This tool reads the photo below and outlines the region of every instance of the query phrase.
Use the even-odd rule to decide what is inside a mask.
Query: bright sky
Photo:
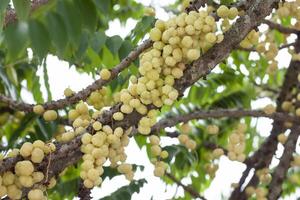
[[[127,152],[128,158],[127,162],[145,166],[145,170],[142,172],[138,171],[135,175],[135,179],[147,178],[148,183],[141,190],[140,194],[134,194],[132,200],[138,200],[142,199],[145,200],[149,199],[153,196],[153,200],[171,199],[175,193],[181,197],[183,194],[183,189],[174,185],[168,186],[162,182],[159,178],[153,176],[153,167],[147,158],[145,149],[140,150],[134,141],[132,140],[126,150]],[[77,73],[74,66],[69,67],[67,62],[60,61],[55,56],[49,56],[47,60],[47,66],[53,99],[58,99],[63,97],[63,92],[66,87],[71,87],[73,90],[78,91],[84,88],[95,80],[87,74],[81,74]],[[243,164],[236,162],[229,161],[224,155],[220,160],[219,169],[216,174],[216,177],[209,188],[203,195],[209,200],[221,200],[222,195],[227,196],[231,193],[230,184],[238,181],[245,167]],[[95,200],[114,192],[118,188],[128,184],[128,183],[122,175],[111,180],[104,180],[100,188],[93,189],[92,194]],[[111,36],[119,34],[122,37],[126,36],[135,25],[136,21],[132,20],[128,20],[126,26],[122,28],[118,20],[114,20],[110,25],[110,29],[106,33]],[[160,8],[175,1],[173,0],[137,0],[145,5],[150,5],[156,8],[157,17],[161,19],[167,19],[168,15]],[[257,127],[261,135],[268,136],[272,126],[271,125],[272,120],[262,119],[253,120],[254,125],[257,121]],[[288,65],[290,56],[285,51],[280,51],[278,58],[280,67],[285,67]],[[263,99],[252,103],[253,108],[259,108],[271,102],[267,99]],[[27,102],[33,102],[33,98],[23,89],[22,94]],[[163,141],[164,145],[177,143],[177,139],[164,139]],[[190,179],[185,179],[181,181],[185,184],[190,183]],[[43,72],[41,69],[36,73],[42,77]],[[46,100],[46,91],[43,86],[43,93]],[[41,85],[43,85],[43,80],[41,80]]]

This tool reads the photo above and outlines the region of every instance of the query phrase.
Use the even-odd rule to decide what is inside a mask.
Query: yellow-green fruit
[[[132,165],[127,163],[122,163],[124,164],[119,165],[117,169],[120,173],[125,173],[123,174],[130,173],[132,170]]]
[[[83,115],[88,114],[88,107],[85,103],[81,102],[76,105],[76,110],[79,114]]]
[[[116,129],[115,127],[114,134],[115,135],[120,138],[123,134],[124,131],[123,130],[121,127],[117,127]]]
[[[238,9],[235,7],[233,7],[229,9],[228,18],[232,20],[237,16],[238,16]]]
[[[33,142],[33,147],[40,148],[40,149],[44,149],[45,145],[45,143],[41,140],[37,140]]]
[[[223,155],[224,155],[224,153],[223,149],[219,148],[215,149],[213,152],[213,156],[214,158],[218,158]]]
[[[2,183],[5,187],[6,186],[13,184],[15,179],[15,176],[12,172],[8,171],[9,172],[5,172],[2,176]]]
[[[227,18],[230,13],[228,7],[224,6],[226,5],[221,5],[217,10],[217,15],[222,18]]]
[[[86,133],[82,136],[81,140],[82,144],[89,144],[90,143],[92,139],[92,135],[88,133]]]
[[[187,144],[185,144],[188,149],[193,150],[195,149],[197,144],[196,143],[194,140],[190,139],[185,143]]]
[[[297,108],[296,111],[296,116],[298,116],[299,118],[300,114],[300,108]]]
[[[88,179],[89,179],[93,181],[95,181],[99,178],[100,174],[98,170],[94,169],[90,169],[87,174]]]
[[[27,188],[32,187],[34,183],[33,180],[32,176],[19,176],[19,181],[22,186]]]
[[[190,48],[191,47],[193,43],[193,39],[189,36],[184,36],[181,42],[181,45],[182,43],[183,47]]]
[[[277,136],[278,141],[282,144],[286,144],[285,143],[287,140],[287,136],[282,133]]]
[[[34,166],[33,165],[30,161],[26,160],[22,161],[19,161],[15,166],[15,173],[20,176],[28,176],[32,174],[34,170]]]
[[[187,123],[185,123],[181,125],[180,130],[181,128],[181,133],[184,134],[189,134],[190,133],[192,129],[190,125]]]
[[[100,72],[101,79],[106,80],[110,79],[111,75],[111,72],[107,69],[102,69]]]
[[[212,44],[216,42],[217,38],[215,34],[213,33],[207,33],[205,36],[205,40],[210,43]]]
[[[68,118],[71,120],[75,120],[79,115],[79,113],[75,110],[70,110],[68,113]]]
[[[44,199],[44,195],[42,190],[38,189],[33,189],[29,191],[28,195],[28,199],[31,200],[42,200]]]
[[[158,41],[162,38],[161,37],[162,34],[159,28],[153,28],[152,30],[151,28],[150,35],[150,39],[153,41]]]
[[[49,182],[49,183],[47,187],[49,189],[53,188],[56,184],[56,179],[53,177],[52,177]]]
[[[43,117],[46,121],[53,121],[57,119],[57,115],[58,116],[56,111],[54,110],[48,110],[44,112]]]
[[[20,154],[22,157],[26,157],[30,156],[33,149],[33,145],[29,142],[25,142],[20,149]]]
[[[120,108],[121,112],[122,112],[126,114],[129,114],[133,112],[133,108],[129,105],[124,104],[121,106],[121,110]]]
[[[0,198],[4,197],[7,193],[7,190],[5,186],[0,185]]]
[[[149,135],[151,131],[151,128],[150,127],[138,126],[138,130],[140,134],[141,133],[143,135]]]
[[[292,102],[288,101],[284,101],[281,106],[281,108],[285,111],[289,111],[292,107]]]
[[[160,153],[160,157],[163,159],[166,159],[169,155],[167,151],[165,150],[164,150]]]
[[[151,144],[154,145],[159,145],[160,141],[160,138],[159,137],[155,135],[151,135],[149,139]]]
[[[161,167],[156,167],[154,171],[154,175],[158,177],[162,177],[164,175],[165,171],[165,169]]]
[[[41,172],[33,172],[32,175],[34,183],[37,183],[43,180],[44,178],[44,174]]]
[[[88,187],[89,189],[94,187],[94,185],[93,181],[89,180],[90,179],[85,179],[84,181],[84,185],[87,189]]]
[[[33,112],[39,115],[43,114],[44,112],[45,111],[43,106],[41,105],[35,105],[33,108]]]
[[[276,112],[276,108],[271,104],[269,104],[263,108],[263,111],[268,115],[270,115]]]
[[[189,139],[190,138],[186,135],[182,134],[178,136],[178,139],[181,144],[185,144]]]
[[[159,145],[155,145],[151,146],[151,153],[155,156],[159,156],[161,152],[161,149]]]
[[[44,153],[42,149],[38,148],[34,148],[32,152],[31,157],[32,162],[37,163],[41,163],[44,157]]]
[[[145,7],[144,11],[144,15],[147,16],[155,16],[155,12],[154,8],[150,7]]]
[[[22,191],[15,185],[11,185],[7,187],[7,194],[10,199],[21,199],[22,193]]]
[[[188,50],[187,54],[187,58],[192,61],[197,60],[200,56],[200,50],[198,49],[191,49],[189,50]]]
[[[119,121],[123,120],[124,118],[124,117],[123,113],[119,112],[117,112],[113,114],[113,119]]]
[[[68,89],[67,87],[64,91],[64,95],[67,97],[69,97],[73,95],[74,93],[74,91],[68,87]]]
[[[102,128],[102,124],[99,122],[97,121],[92,124],[94,125],[92,125],[94,130],[98,131]]]
[[[219,133],[219,127],[216,125],[208,125],[207,128],[207,132],[210,134],[214,135]]]

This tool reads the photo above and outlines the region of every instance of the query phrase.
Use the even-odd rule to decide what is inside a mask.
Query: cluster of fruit
[[[233,161],[237,161],[242,162],[245,160],[246,156],[244,153],[245,147],[245,143],[246,137],[245,132],[247,129],[247,125],[245,124],[239,124],[236,130],[234,130],[232,134],[229,137],[229,142],[227,147],[228,151],[228,158]]]
[[[9,171],[4,173],[0,178],[0,198],[7,195],[11,199],[22,199],[22,190],[28,188],[32,188],[28,194],[28,200],[38,200],[47,199],[44,195],[44,191],[51,188],[55,186],[56,182],[54,178],[50,179],[49,184],[43,183],[36,187],[32,187],[37,183],[41,183],[44,179],[45,175],[43,172],[35,171],[35,167],[34,164],[41,163],[46,155],[56,150],[55,144],[51,143],[45,144],[42,140],[37,140],[33,143],[27,142],[23,144],[19,151],[15,152],[16,156],[18,154],[22,156],[25,159],[17,162],[14,168],[14,171]]]

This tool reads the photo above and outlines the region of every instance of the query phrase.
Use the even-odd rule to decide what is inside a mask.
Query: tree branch
[[[171,117],[161,120],[156,124],[152,127],[152,133],[156,133],[161,129],[168,127],[172,127],[178,124],[179,123],[185,123],[191,120],[199,119],[220,118],[226,117],[233,118],[248,117],[246,116],[253,117],[264,117],[276,120],[286,122],[284,121],[292,122],[296,124],[299,124],[300,120],[300,118],[282,112],[274,113],[269,115],[264,112],[260,110],[246,110],[238,109],[240,110],[234,109],[220,109],[216,110],[208,110],[210,111],[197,110],[194,112],[177,116]]]
[[[112,69],[111,70],[111,75],[110,79],[106,80],[101,79],[101,78],[97,80],[93,83],[84,89],[75,94],[70,97],[65,98],[54,101],[48,102],[42,105],[43,106],[45,110],[52,110],[61,109],[69,105],[75,104],[81,100],[86,100],[91,93],[101,88],[109,83],[113,80],[118,77],[119,73],[128,67],[133,61],[137,59],[140,54],[147,49],[152,45],[152,41],[148,40],[146,40],[134,50],[117,65]],[[10,108],[17,110],[28,112],[32,112],[33,110],[33,104],[29,104],[21,102],[18,102],[4,95],[0,94],[0,102],[6,103]]]
[[[292,43],[284,44],[278,47],[280,48],[277,49],[281,49],[280,50],[285,48],[289,48],[289,47],[297,45],[296,44],[296,42],[294,42]],[[256,51],[256,48],[255,47],[251,48],[245,48],[240,46],[237,48],[239,50],[252,52],[250,51]]]
[[[279,198],[282,191],[282,184],[286,176],[286,174],[290,166],[290,164],[293,158],[293,153],[295,150],[297,142],[300,132],[300,127],[298,126],[292,130],[285,145],[284,146],[285,149],[281,158],[280,157],[280,162],[273,173],[272,174],[272,180],[268,187],[269,188],[268,199],[271,200],[275,200]]]
[[[264,19],[266,20],[264,20],[261,22],[269,26],[270,29],[276,30],[282,33],[287,34],[299,34],[300,31],[296,29],[287,27],[284,27],[283,25]]]
[[[80,181],[79,185],[79,189],[78,196],[80,200],[90,200],[92,199],[90,195],[91,194],[91,190],[85,187],[83,183],[83,181]]]
[[[184,190],[185,191],[190,194],[193,198],[199,198],[203,200],[206,200],[206,198],[202,196],[195,190],[192,187],[188,186],[187,186],[181,183],[181,181],[180,181],[173,175],[169,173],[164,174],[179,186],[181,186]]]

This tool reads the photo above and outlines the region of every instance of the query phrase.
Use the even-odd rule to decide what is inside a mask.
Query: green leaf
[[[40,118],[37,118],[36,120],[37,126],[35,127],[36,131],[37,135],[38,133],[38,138],[45,140],[45,141],[50,140],[57,129],[57,124],[54,122],[46,122]]]
[[[16,11],[17,15],[20,20],[26,20],[28,18],[31,7],[31,1],[29,0],[13,0],[13,4]]]
[[[119,50],[119,57],[121,61],[123,58],[124,58],[132,51],[133,47],[132,43],[130,41],[126,40],[122,43],[122,44]]]
[[[20,57],[21,55],[21,53],[25,53],[25,49],[28,37],[28,24],[24,22],[20,22],[10,25],[5,29],[4,34],[4,41],[7,47],[8,51],[8,60],[14,60]]]
[[[81,35],[80,44],[79,42],[78,48],[75,54],[76,58],[80,60],[81,60],[81,59],[85,53],[89,45],[88,43],[89,41],[88,42],[89,38],[89,35],[87,31],[85,30],[84,30]]]
[[[1,34],[2,30],[4,20],[7,7],[10,1],[8,0],[1,0],[0,3],[0,32]]]
[[[16,89],[9,79],[8,80],[8,76],[6,72],[2,66],[0,64],[0,79],[2,83],[3,83],[5,87],[7,92],[8,92],[9,96],[13,98],[14,99],[18,98],[17,97],[17,93]]]
[[[67,29],[63,19],[59,14],[53,12],[49,12],[46,16],[47,25],[49,30],[48,30],[50,34],[51,40],[52,41],[54,46],[58,49],[58,53],[62,55],[66,47],[68,42],[68,38]]]
[[[109,37],[106,41],[106,45],[113,55],[117,54],[117,53],[120,48],[122,44],[122,40],[123,41],[121,37],[116,35],[115,36]]]
[[[5,10],[6,11],[8,5],[10,1],[11,0],[1,0],[0,3],[0,11],[2,14]]]
[[[49,79],[47,69],[47,65],[46,60],[45,58],[43,65],[44,84],[46,88],[47,92],[47,100],[50,101],[52,100],[52,96],[49,83]]]
[[[36,20],[31,20],[29,23],[29,30],[33,52],[41,59],[45,57],[49,49],[50,45],[50,38],[47,30],[44,25],[40,22]]]
[[[68,35],[73,44],[77,46],[78,43],[80,39],[82,28],[82,20],[80,16],[80,10],[75,6],[73,1],[67,0],[65,1],[58,1],[57,5],[58,7],[57,9],[59,13],[63,18],[64,21],[67,29]]]
[[[96,28],[97,22],[97,13],[94,2],[90,0],[75,0],[75,4],[77,5],[81,15],[83,27],[88,29],[92,32],[94,32]]]
[[[121,200],[119,199],[126,200],[131,200],[131,196],[136,192],[137,193],[139,193],[140,190],[147,181],[145,179],[141,179],[139,180],[135,180],[131,182],[128,186],[124,186],[120,188],[109,196],[99,199],[102,200]]]
[[[6,72],[9,79],[16,87],[19,83],[18,84],[18,79],[17,75],[16,70],[13,66],[10,66],[6,67]]]
[[[19,125],[12,133],[8,139],[8,147],[15,147],[16,145],[15,140],[21,136],[23,136],[24,131],[31,125],[34,120],[36,116],[36,115],[32,113],[28,113],[30,114],[25,115],[22,120],[18,123]]]
[[[99,53],[99,52],[102,48],[104,45],[106,41],[107,37],[104,32],[100,31],[99,32],[95,32],[92,38],[91,39],[91,47],[95,52]]]
[[[145,35],[147,33],[148,33],[151,28],[152,28],[155,21],[155,18],[151,16],[144,16],[136,25],[134,29],[131,32],[126,38],[127,39],[131,41],[132,41],[132,43],[136,45]]]
[[[111,6],[112,7],[111,3],[112,4],[111,0],[95,0],[95,3],[98,9],[99,9],[101,13],[108,14],[110,10]]]

